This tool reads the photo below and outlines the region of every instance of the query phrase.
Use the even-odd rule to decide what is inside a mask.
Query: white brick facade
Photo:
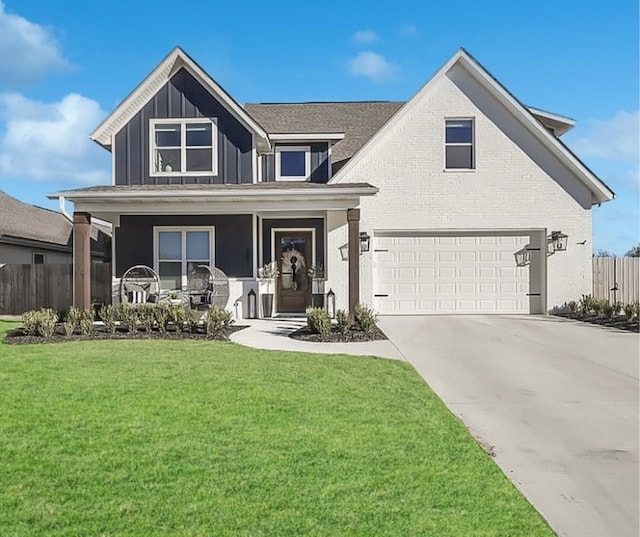
[[[341,182],[367,182],[379,188],[378,196],[362,199],[360,228],[371,235],[384,230],[521,230],[542,229],[547,231],[560,230],[569,235],[567,251],[556,253],[547,257],[547,310],[591,292],[591,193],[575,174],[461,66],[455,66],[444,76],[439,78],[425,91],[401,110],[396,118],[371,141],[337,179]],[[444,122],[446,118],[473,118],[475,129],[474,139],[475,169],[467,171],[444,171]],[[342,260],[338,248],[346,242],[346,222],[344,215],[329,213],[327,246],[328,284],[336,293],[339,308],[347,307],[347,262]],[[372,284],[372,252],[361,255],[361,301],[372,304],[374,291]]]

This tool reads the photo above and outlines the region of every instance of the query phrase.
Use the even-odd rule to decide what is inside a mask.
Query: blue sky
[[[157,64],[175,45],[180,45],[239,102],[323,101],[330,100],[407,100],[462,45],[525,104],[571,117],[578,123],[563,139],[617,194],[617,199],[593,210],[594,248],[622,254],[639,242],[639,141],[638,4],[636,0],[611,2],[579,1],[467,1],[321,2],[246,2],[210,1],[96,2],[84,0],[0,0],[0,189],[28,203],[55,208],[58,203],[45,199],[48,192],[110,182],[110,155],[88,140],[89,133]]]

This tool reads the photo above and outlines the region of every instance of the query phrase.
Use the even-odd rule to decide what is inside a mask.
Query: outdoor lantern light
[[[565,251],[567,248],[567,242],[568,236],[560,231],[552,231],[551,236],[551,243],[552,241],[554,251]]]
[[[360,237],[359,235],[360,243],[360,252],[368,252],[370,249],[370,237],[367,232],[360,232]]]
[[[525,266],[529,264],[531,259],[530,251],[526,248],[523,248],[515,253],[516,266],[520,267]]]
[[[327,294],[327,311],[331,319],[334,319],[336,314],[335,299],[335,293],[330,289]]]
[[[253,288],[248,292],[248,318],[253,319],[257,319],[257,307],[256,294]]]

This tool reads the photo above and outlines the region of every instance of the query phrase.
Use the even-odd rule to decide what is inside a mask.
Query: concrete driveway
[[[386,334],[447,405],[488,449],[492,446],[497,464],[533,504],[561,537],[637,537],[639,533],[639,336],[553,317],[531,316],[408,316],[404,317],[382,317],[379,324]]]

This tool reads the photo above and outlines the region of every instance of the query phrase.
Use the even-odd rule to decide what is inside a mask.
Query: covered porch
[[[187,270],[196,262],[220,268],[229,277],[230,297],[226,307],[238,318],[246,318],[250,315],[262,316],[260,295],[272,293],[273,297],[273,313],[302,313],[313,302],[312,294],[326,294],[331,288],[332,278],[349,283],[340,300],[352,311],[360,299],[360,197],[374,195],[378,189],[368,184],[341,184],[285,183],[281,182],[244,185],[182,185],[108,186],[60,192],[49,197],[62,197],[74,202],[74,306],[85,309],[91,305],[90,270],[87,242],[92,215],[110,222],[114,227],[113,250],[113,279],[115,285],[131,265],[145,264],[156,270],[165,289],[184,287]],[[337,226],[346,236],[345,243],[341,245],[342,264],[331,262],[336,256],[329,249],[328,234]],[[259,269],[270,263],[278,268],[281,275],[270,284],[261,283]],[[252,311],[250,292],[257,296]]]

